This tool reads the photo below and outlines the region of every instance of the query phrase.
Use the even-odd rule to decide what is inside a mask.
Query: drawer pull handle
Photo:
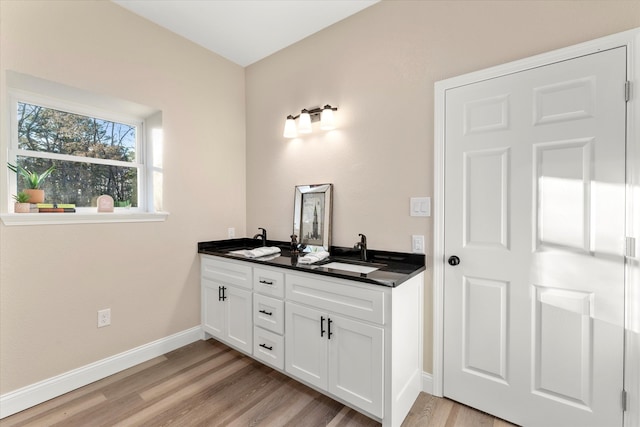
[[[218,298],[219,296],[219,301],[225,301],[227,297],[225,295],[225,291],[227,288],[223,286],[219,286],[219,293]]]
[[[324,321],[325,319],[322,315],[321,317],[320,327],[321,331],[321,337],[323,337],[325,332],[324,327]]]
[[[259,282],[259,283],[268,285],[272,285],[274,284],[273,281],[269,281],[261,279]]]
[[[331,337],[333,333],[331,331],[331,325],[333,322],[329,317],[328,320],[328,339],[331,339]]]
[[[272,316],[273,314],[272,312],[268,312],[265,310],[259,310],[259,312],[265,314],[269,316]]]
[[[259,344],[259,346],[264,348],[270,351],[274,350],[273,349],[273,346],[268,346],[265,344]]]

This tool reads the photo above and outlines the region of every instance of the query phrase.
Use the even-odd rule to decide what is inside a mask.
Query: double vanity
[[[202,327],[205,333],[266,364],[381,422],[383,427],[400,426],[422,388],[422,363],[424,255],[377,251],[368,251],[367,261],[362,261],[360,253],[349,248],[332,247],[330,258],[313,264],[299,264],[297,254],[290,254],[288,242],[264,241],[267,246],[279,247],[280,253],[250,259],[242,253],[263,244],[255,239],[233,239],[198,243],[201,259]]]

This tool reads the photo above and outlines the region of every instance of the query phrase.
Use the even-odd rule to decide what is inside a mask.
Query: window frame
[[[149,126],[147,121],[154,121],[154,117],[159,111],[128,102],[86,92],[55,83],[16,73],[11,73],[17,75],[16,80],[37,86],[35,91],[24,87],[7,85],[7,107],[8,131],[0,141],[0,147],[7,155],[7,161],[14,164],[18,156],[45,158],[66,161],[132,167],[137,168],[137,207],[115,208],[113,213],[98,213],[96,207],[77,207],[73,214],[13,213],[13,200],[11,196],[17,187],[17,177],[3,164],[7,183],[0,188],[0,218],[5,225],[35,225],[69,223],[142,222],[167,220],[168,213],[157,210],[154,193],[161,199],[161,188],[154,188],[154,175],[162,174],[162,168],[154,160],[153,149],[159,143],[152,140],[152,135],[158,128]],[[71,155],[19,149],[17,118],[19,102],[30,104],[81,115],[136,126],[136,150],[134,162],[92,158],[88,162]],[[161,159],[160,151],[157,156]]]

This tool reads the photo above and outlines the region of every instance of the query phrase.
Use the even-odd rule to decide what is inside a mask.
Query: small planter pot
[[[16,202],[14,205],[14,212],[17,213],[29,213],[30,211],[30,203],[20,203]]]
[[[44,201],[44,190],[40,189],[26,189],[22,191],[26,192],[25,193],[29,194],[29,203],[43,203]]]

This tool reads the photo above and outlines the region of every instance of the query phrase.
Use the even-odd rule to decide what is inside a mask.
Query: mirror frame
[[[331,244],[332,198],[332,184],[316,184],[314,185],[299,185],[295,187],[294,206],[293,233],[298,236],[298,242],[305,245],[312,251],[329,251]]]

